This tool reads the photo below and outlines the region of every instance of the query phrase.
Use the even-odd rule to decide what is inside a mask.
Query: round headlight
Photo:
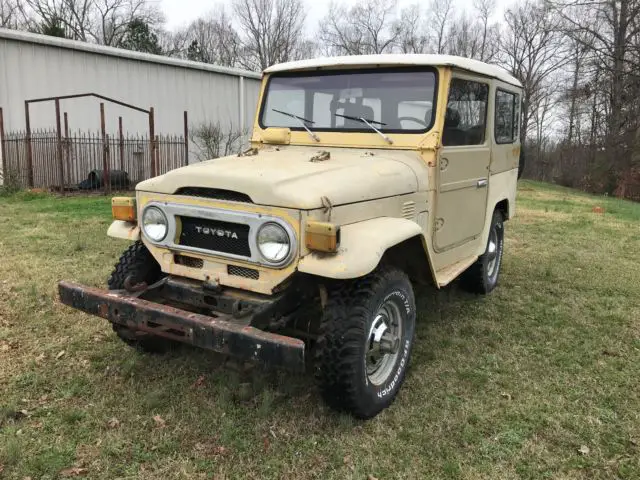
[[[157,242],[161,241],[166,237],[168,230],[168,223],[166,215],[158,208],[151,206],[144,210],[142,218],[142,228],[146,236],[153,241]]]
[[[291,248],[291,244],[289,236],[283,227],[275,223],[266,223],[259,229],[257,237],[257,243],[261,254],[268,262],[275,263],[279,263],[285,260],[289,255]]]

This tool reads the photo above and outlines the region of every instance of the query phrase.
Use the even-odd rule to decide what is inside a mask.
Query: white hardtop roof
[[[522,88],[521,82],[511,75],[503,68],[476,60],[457,56],[430,54],[379,54],[375,55],[343,56],[327,57],[289,62],[274,65],[266,69],[264,73],[270,73],[291,71],[329,69],[334,67],[355,66],[353,67],[368,66],[449,66],[491,77]]]

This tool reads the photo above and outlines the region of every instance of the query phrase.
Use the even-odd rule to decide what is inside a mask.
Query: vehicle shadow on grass
[[[183,380],[174,386],[176,395],[172,397],[175,408],[200,408],[196,395],[213,396],[219,408],[237,408],[267,420],[277,418],[284,413],[293,416],[320,415],[325,427],[343,428],[345,424],[345,416],[330,410],[324,405],[310,369],[303,373],[294,373],[252,363],[243,363],[224,355],[202,350],[186,345],[179,345],[172,351],[163,355],[135,354],[133,362],[123,366],[124,374],[145,380],[147,388],[160,391],[166,387],[165,382],[178,376]],[[428,341],[428,332],[430,328],[440,329],[453,322],[465,321],[461,315],[462,307],[477,301],[478,296],[464,291],[456,283],[444,289],[438,290],[431,287],[416,287],[416,301],[418,313],[417,338],[411,368],[421,368],[433,361],[438,345]],[[190,392],[183,393],[186,386]]]

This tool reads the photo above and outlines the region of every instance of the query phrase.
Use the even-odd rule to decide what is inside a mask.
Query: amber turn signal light
[[[112,215],[115,220],[120,220],[130,222],[134,222],[136,219],[136,201],[134,197],[113,197],[112,200]]]
[[[305,243],[307,248],[311,250],[318,251],[328,252],[332,253],[336,252],[339,245],[340,228],[335,225],[330,223],[311,221],[306,223],[305,232]]]

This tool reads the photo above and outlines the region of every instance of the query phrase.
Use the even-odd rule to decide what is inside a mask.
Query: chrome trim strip
[[[297,252],[298,241],[294,229],[286,222],[279,218],[265,215],[180,204],[152,201],[144,206],[143,211],[152,206],[159,208],[164,212],[168,220],[168,233],[161,242],[155,242],[146,235],[143,228],[141,228],[142,234],[147,241],[157,246],[167,248],[173,251],[181,251],[212,255],[249,262],[274,268],[283,268],[290,264]],[[248,237],[251,256],[247,257],[228,253],[177,244],[175,241],[177,234],[176,216],[186,216],[210,220],[249,225],[249,232]],[[289,254],[283,261],[276,263],[270,262],[263,258],[257,244],[257,233],[260,227],[267,223],[276,223],[285,229],[291,241],[291,246]]]

